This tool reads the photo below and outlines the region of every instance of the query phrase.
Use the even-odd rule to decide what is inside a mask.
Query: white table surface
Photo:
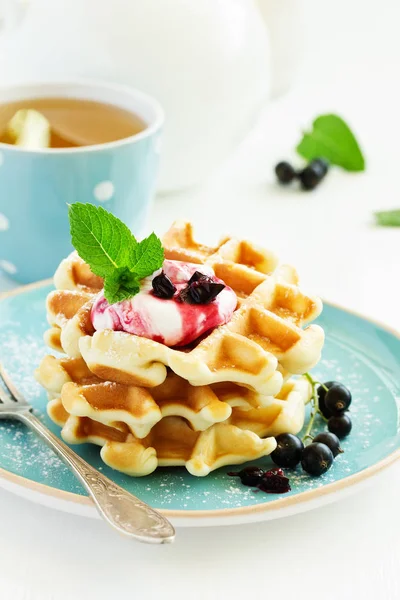
[[[338,1],[333,5],[310,0],[305,3],[308,36],[305,60],[293,92],[268,106],[250,136],[202,188],[156,200],[151,224],[159,232],[165,229],[173,218],[184,217],[195,220],[202,237],[214,238],[227,231],[250,237],[275,250],[282,259],[297,266],[305,286],[332,301],[365,313],[400,330],[399,287],[400,230],[376,229],[372,224],[372,210],[400,206],[400,169],[398,148],[400,136],[398,67],[400,58],[400,8],[395,0],[379,4],[368,0]],[[179,530],[175,545],[157,548],[137,545],[115,536],[103,523],[48,510],[0,490],[0,600],[98,599],[123,597],[176,599],[261,597],[268,598],[335,598],[400,599],[399,567],[400,561],[399,525],[400,463],[386,470],[369,489],[347,499],[312,512],[263,524],[214,529],[209,528]],[[367,173],[353,176],[334,169],[317,191],[308,194],[276,187],[271,170],[278,159],[289,157],[301,129],[317,114],[328,111],[341,113],[357,132],[368,159]],[[3,277],[0,281],[0,290],[12,287]]]

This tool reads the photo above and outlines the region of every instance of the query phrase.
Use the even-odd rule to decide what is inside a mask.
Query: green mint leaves
[[[365,170],[365,161],[362,152],[354,135],[348,126],[339,116],[332,114],[326,114],[316,118],[313,122],[311,131],[305,133],[296,150],[302,157],[309,161],[315,158],[323,158],[328,160],[332,164],[339,166],[346,170],[355,172]]]
[[[376,212],[375,215],[376,222],[379,226],[396,227],[400,227],[400,209],[391,210]]]
[[[140,281],[137,275],[126,267],[120,267],[106,277],[104,283],[104,294],[109,303],[113,303],[122,301],[131,297],[138,293],[140,288],[139,281]]]
[[[153,232],[149,237],[134,245],[132,247],[130,251],[130,266],[141,280],[142,279],[161,267],[164,259],[164,254],[162,245],[160,240]]]
[[[138,293],[140,288],[139,283],[141,279],[150,275],[162,266],[164,258],[164,253],[160,239],[153,233],[139,243],[127,226],[116,217],[104,209],[90,204],[75,203],[69,206],[69,218],[72,243],[79,255],[90,267],[93,273],[104,278],[104,291],[105,297],[110,304],[131,298]]]
[[[104,278],[112,273],[119,267],[128,265],[129,259],[129,248],[137,243],[127,226],[113,215],[102,208],[89,204],[76,203],[69,206],[69,214],[71,237],[72,243],[79,255],[90,267],[94,274]]]

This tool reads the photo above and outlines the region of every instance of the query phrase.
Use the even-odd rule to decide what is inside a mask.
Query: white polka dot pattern
[[[5,231],[9,229],[10,225],[8,218],[2,213],[0,213],[0,232],[3,231]]]
[[[100,182],[96,185],[93,192],[95,199],[99,202],[105,202],[110,200],[114,195],[114,186],[112,182],[108,180]]]
[[[12,263],[6,260],[0,260],[0,269],[3,269],[6,273],[11,274],[11,275],[16,273],[18,271],[17,270],[16,266]]]

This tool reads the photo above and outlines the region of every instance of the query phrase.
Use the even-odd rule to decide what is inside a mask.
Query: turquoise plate
[[[400,455],[399,414],[400,388],[400,338],[380,325],[326,303],[319,323],[325,330],[327,337],[322,360],[313,373],[318,380],[339,380],[349,386],[353,395],[352,414],[353,432],[343,443],[345,453],[336,459],[330,471],[320,478],[313,478],[298,470],[290,474],[292,491],[283,495],[270,495],[242,486],[238,479],[227,476],[228,468],[223,468],[204,478],[195,478],[182,468],[161,468],[147,477],[136,479],[121,474],[105,466],[100,459],[98,447],[88,444],[73,447],[77,453],[116,482],[154,507],[159,508],[178,525],[202,525],[236,523],[274,518],[301,511],[333,500],[355,489],[370,476],[375,474]],[[95,512],[81,485],[59,459],[32,433],[17,423],[0,421],[0,485],[39,502],[72,512],[94,516]],[[45,424],[59,436],[60,430],[46,415],[46,395],[33,377],[33,371],[47,351],[41,338],[47,326],[45,315],[45,298],[52,286],[47,282],[23,288],[0,298],[0,359]],[[271,467],[270,458],[257,461],[262,467]]]

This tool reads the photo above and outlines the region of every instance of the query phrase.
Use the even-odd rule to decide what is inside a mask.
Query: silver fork
[[[49,430],[44,425],[32,412],[32,408],[16,388],[9,376],[0,363],[0,419],[17,419],[35,431],[71,469],[88,492],[101,516],[118,532],[142,542],[163,544],[173,542],[175,535],[174,529],[170,522],[158,512],[113,482],[91,466],[73,451]]]

